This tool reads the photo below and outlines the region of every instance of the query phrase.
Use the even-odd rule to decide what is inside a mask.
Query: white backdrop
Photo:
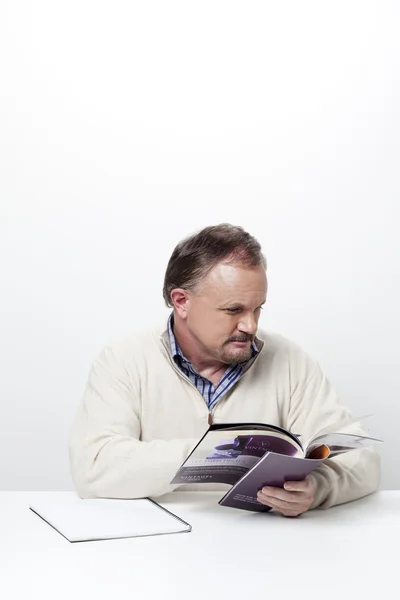
[[[269,298],[260,323],[295,340],[319,360],[343,399],[358,414],[373,412],[369,432],[384,439],[382,488],[400,488],[398,424],[400,417],[400,316],[399,165],[400,113],[400,11],[398,1],[342,1],[180,2],[72,0],[63,3],[50,0],[2,0],[0,6],[1,108],[0,112],[1,284],[0,489],[71,489],[66,440],[81,395],[91,363],[102,346],[141,326],[157,322],[166,315],[161,292],[164,271],[172,249],[181,238],[204,226],[225,221],[244,226],[261,241],[269,262]]]

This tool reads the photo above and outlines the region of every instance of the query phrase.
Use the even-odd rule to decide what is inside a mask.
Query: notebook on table
[[[191,531],[191,525],[150,499],[134,499],[130,500],[108,499],[82,499],[73,493],[68,494],[49,494],[48,498],[44,497],[32,503],[29,508],[70,542],[92,541],[178,533]]]

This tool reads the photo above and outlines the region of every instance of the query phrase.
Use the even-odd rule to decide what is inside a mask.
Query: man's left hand
[[[315,480],[308,476],[302,481],[285,482],[284,488],[272,487],[264,487],[258,493],[257,498],[259,502],[270,507],[288,517],[295,517],[309,510],[314,500],[314,496],[316,489]]]

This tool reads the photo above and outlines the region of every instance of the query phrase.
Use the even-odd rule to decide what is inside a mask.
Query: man
[[[164,300],[173,310],[165,326],[132,334],[121,342],[104,348],[93,364],[82,403],[78,411],[70,438],[71,471],[78,493],[83,497],[131,498],[161,495],[176,488],[168,483],[212,422],[259,422],[276,424],[308,438],[328,425],[353,416],[341,404],[318,364],[293,343],[278,335],[257,330],[259,317],[267,296],[266,262],[258,242],[240,227],[223,224],[206,228],[178,244],[169,260],[164,281]],[[259,492],[258,500],[287,516],[296,516],[312,508],[325,508],[361,497],[376,490],[379,482],[379,457],[374,448],[363,448],[328,460],[303,481],[284,484],[286,489],[266,488]],[[354,433],[364,434],[359,425],[346,429]]]

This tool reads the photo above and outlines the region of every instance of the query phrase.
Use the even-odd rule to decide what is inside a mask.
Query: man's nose
[[[238,325],[238,328],[241,332],[246,333],[253,335],[255,335],[257,330],[257,322],[253,314],[248,314],[250,315],[242,316]]]

